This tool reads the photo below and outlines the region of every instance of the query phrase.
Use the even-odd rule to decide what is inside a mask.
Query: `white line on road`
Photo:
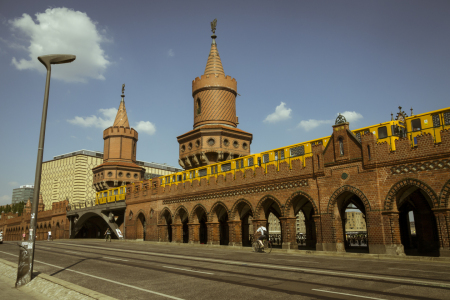
[[[184,299],[172,296],[157,292],[130,285],[116,281],[107,279],[105,278],[96,276],[81,272],[61,267],[36,260],[34,260],[34,261],[42,264],[51,266],[66,271],[68,271],[91,277],[105,281],[135,289],[139,290],[153,294],[172,299],[179,300],[184,300]],[[0,251],[2,253],[3,253],[17,257],[19,256],[6,252]]]
[[[44,247],[39,246],[39,248],[37,248],[38,250],[42,249],[51,250],[55,250],[50,248]]]
[[[165,268],[176,269],[186,271],[200,273],[206,274],[213,275],[213,273],[204,272],[191,270],[187,269],[178,268],[166,266],[162,266]]]
[[[106,259],[116,260],[125,261],[129,261],[127,260],[114,258],[108,257],[102,257]]]
[[[76,254],[81,254],[78,252],[68,251],[64,251],[64,252]]]
[[[414,270],[410,269],[394,268],[388,268],[390,269],[397,270],[412,271],[418,273],[423,272],[432,273],[449,274],[450,274],[450,272],[444,272],[428,271],[420,270],[416,269]]]
[[[385,280],[393,282],[407,282],[411,284],[430,286],[437,286],[450,288],[450,284],[441,282],[426,281],[414,279],[400,278],[394,276],[389,276],[365,274],[360,274],[353,272],[320,270],[306,267],[297,267],[274,265],[241,261],[224,260],[218,259],[194,257],[182,255],[168,254],[131,250],[127,250],[115,248],[106,248],[94,246],[80,245],[69,243],[56,243],[54,244],[67,245],[102,250],[118,252],[124,252],[142,254],[154,256],[166,257],[180,259],[187,259],[195,261],[200,261],[216,263],[221,263],[231,265],[236,265],[240,266],[245,263],[248,266],[255,266],[269,269],[273,269],[293,271],[298,271],[336,276],[344,276],[356,278]]]
[[[310,261],[294,260],[281,259],[273,258],[269,258],[269,260],[274,260],[281,261],[279,260],[284,261],[297,262],[312,263],[317,263],[319,262]]]
[[[324,292],[329,293],[338,294],[347,296],[351,296],[355,297],[371,299],[380,300],[385,300],[387,299],[377,298],[371,297],[358,295],[343,293],[330,291],[317,289],[311,289],[314,291]]]

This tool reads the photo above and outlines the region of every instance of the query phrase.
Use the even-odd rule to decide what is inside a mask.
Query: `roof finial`
[[[125,89],[125,84],[122,84],[122,96],[121,94],[122,99],[121,102],[124,102],[124,97],[125,97],[124,93]]]
[[[211,37],[213,40],[213,44],[215,44],[215,39],[217,36],[215,34],[216,27],[217,23],[217,19],[214,19],[211,23],[211,30],[213,34]]]
[[[411,116],[413,116],[413,108],[412,107],[410,108],[411,112]]]

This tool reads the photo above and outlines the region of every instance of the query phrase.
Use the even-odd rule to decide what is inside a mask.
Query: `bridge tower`
[[[104,152],[103,163],[93,169],[94,178],[93,181],[94,186],[97,191],[105,190],[111,187],[123,185],[134,182],[138,182],[144,179],[145,169],[136,164],[136,152],[138,137],[138,132],[134,129],[130,127],[126,111],[124,97],[124,85],[123,85],[120,105],[113,125],[103,131],[104,146]]]
[[[180,166],[186,169],[194,168],[251,154],[250,153],[250,145],[252,141],[252,134],[244,131],[237,128],[238,122],[236,111],[237,80],[225,75],[217,47],[215,31],[215,21],[211,24],[213,28],[212,42],[204,74],[194,79],[192,83],[193,110],[194,122],[192,130],[177,137],[179,145],[179,162]]]

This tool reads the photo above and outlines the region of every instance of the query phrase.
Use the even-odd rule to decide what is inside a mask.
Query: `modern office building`
[[[23,185],[18,188],[14,189],[13,188],[12,200],[12,204],[16,204],[22,202],[27,203],[28,199],[32,200],[34,191],[34,185]]]

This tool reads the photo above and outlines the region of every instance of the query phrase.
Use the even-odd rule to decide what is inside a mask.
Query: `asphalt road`
[[[115,241],[106,243],[102,240],[84,240],[47,241],[36,242],[35,270],[102,293],[120,299],[300,299],[450,299],[450,264],[446,263],[424,262],[384,261],[360,258],[344,258],[278,253],[265,254],[251,252],[251,248],[240,250],[234,250],[212,247],[194,247],[185,245],[161,244],[142,242],[121,242]],[[5,242],[0,247],[0,258],[17,263],[18,247],[15,242]]]

